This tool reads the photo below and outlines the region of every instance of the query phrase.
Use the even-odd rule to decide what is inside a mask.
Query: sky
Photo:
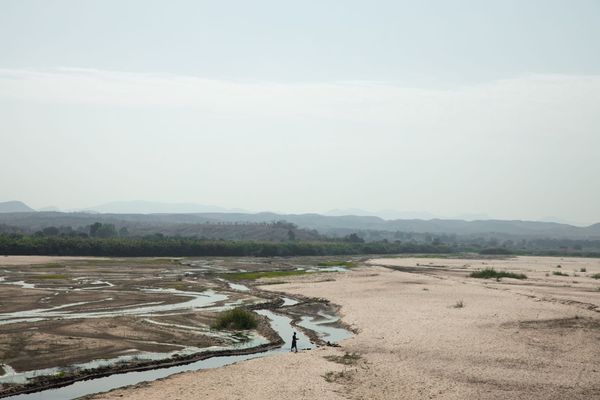
[[[494,218],[536,220],[550,218],[580,224],[600,222],[600,4],[594,0],[464,1],[156,1],[0,0],[0,201],[21,200],[33,207],[83,208],[111,201],[138,200],[201,204],[258,211],[295,212],[324,212],[335,209],[420,211],[447,217],[481,213]]]

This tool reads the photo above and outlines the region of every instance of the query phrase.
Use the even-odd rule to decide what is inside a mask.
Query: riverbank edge
[[[121,365],[115,365],[79,371],[76,374],[62,377],[56,376],[48,376],[40,377],[35,381],[20,385],[12,385],[3,390],[0,390],[0,399],[18,395],[39,392],[66,386],[82,381],[105,377],[117,374],[132,372],[138,372],[157,369],[166,368],[182,365],[217,357],[256,354],[266,352],[283,346],[284,341],[279,335],[275,334],[268,338],[271,342],[261,345],[244,349],[229,349],[198,353],[182,356],[177,355],[171,358],[160,360],[132,363]],[[265,309],[272,310],[278,308],[284,302],[280,299],[272,302],[263,303],[248,307],[253,310],[260,309]]]

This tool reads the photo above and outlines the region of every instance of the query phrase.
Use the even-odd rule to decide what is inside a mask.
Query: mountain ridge
[[[553,222],[546,222],[515,220],[481,220],[469,221],[454,219],[432,219],[428,220],[412,219],[385,220],[376,216],[327,216],[315,213],[301,214],[280,214],[271,212],[251,213],[176,213],[130,214],[71,212],[17,212],[0,214],[0,224],[35,230],[50,226],[71,226],[76,227],[89,225],[95,222],[110,223],[120,226],[134,225],[163,226],[211,224],[259,224],[283,221],[295,224],[302,229],[315,230],[322,234],[337,237],[360,231],[370,231],[443,234],[450,235],[491,235],[545,238],[600,238],[600,222],[586,227],[581,227]]]
[[[28,206],[24,203],[20,201],[12,201],[0,202],[0,213],[4,213],[25,212],[34,212],[35,210]]]

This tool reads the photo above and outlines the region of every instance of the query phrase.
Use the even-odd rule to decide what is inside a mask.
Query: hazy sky
[[[586,1],[264,1],[55,1],[0,0],[0,201],[18,199],[34,207],[53,205],[64,208],[86,207],[114,200],[145,200],[194,203],[283,212],[322,212],[336,208],[415,210],[448,216],[479,212],[502,219],[537,219],[550,216],[581,223],[600,222],[600,1]]]

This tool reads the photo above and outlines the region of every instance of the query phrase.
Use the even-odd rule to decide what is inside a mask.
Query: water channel
[[[250,359],[273,355],[290,350],[292,333],[296,332],[298,336],[298,347],[302,350],[314,347],[309,338],[300,331],[293,328],[290,318],[273,312],[269,310],[256,310],[257,313],[268,318],[272,327],[285,342],[280,348],[259,353],[251,354],[214,357],[182,365],[145,371],[121,373],[74,383],[68,386],[27,394],[16,395],[4,398],[12,400],[61,400],[74,399],[85,395],[102,392],[147,381],[151,381],[169,376],[178,373],[219,367]],[[351,336],[350,332],[340,328],[334,328],[328,325],[335,321],[337,317],[324,314],[317,320],[313,317],[304,316],[298,325],[314,331],[321,339],[331,342],[336,342]],[[196,297],[190,305],[189,301],[186,306],[206,306],[212,304],[206,298],[195,293]],[[36,315],[28,315],[23,319],[30,320],[43,314],[41,310],[32,310]],[[284,303],[287,307],[296,303],[294,299],[285,298]],[[156,306],[151,306],[150,310],[144,307],[143,312],[156,311]],[[170,311],[181,308],[168,305]],[[210,293],[213,299],[216,293]],[[56,312],[56,309],[45,311]],[[97,317],[96,314],[88,317]],[[166,311],[162,307],[160,311]],[[42,318],[49,316],[45,314]]]

